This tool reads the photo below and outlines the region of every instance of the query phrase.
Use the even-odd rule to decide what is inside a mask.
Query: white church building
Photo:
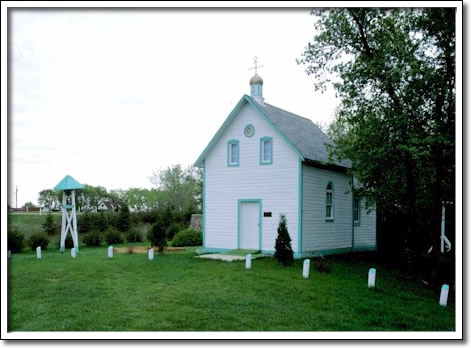
[[[263,80],[256,72],[250,81],[251,95],[242,97],[213,138],[196,161],[195,166],[203,168],[203,247],[205,252],[219,252],[237,249],[259,250],[266,254],[274,253],[277,229],[281,214],[285,214],[295,258],[376,249],[376,214],[374,210],[368,212],[363,201],[354,198],[351,193],[352,179],[346,174],[351,162],[346,160],[339,162],[329,162],[325,144],[334,144],[312,121],[266,103],[263,97]]]

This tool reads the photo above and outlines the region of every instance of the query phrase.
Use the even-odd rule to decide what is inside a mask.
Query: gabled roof
[[[297,154],[301,160],[305,160],[322,163],[328,163],[337,166],[347,168],[351,168],[351,162],[348,160],[329,162],[326,144],[335,146],[332,140],[325,135],[311,120],[294,114],[266,103],[260,104],[251,97],[244,95],[223,124],[206,148],[195,163],[195,166],[201,167],[204,159],[236,115],[241,108],[246,102],[253,106],[267,122],[286,142]]]
[[[103,205],[108,209],[106,210],[114,210],[114,207],[112,203],[108,201],[102,201],[100,204],[100,206]]]
[[[82,189],[85,187],[69,175],[67,175],[53,188],[56,190],[67,190]]]

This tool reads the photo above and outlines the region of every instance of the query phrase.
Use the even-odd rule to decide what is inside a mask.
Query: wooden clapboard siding
[[[237,248],[238,234],[238,199],[262,199],[262,212],[272,212],[272,217],[262,217],[262,250],[274,250],[280,213],[287,216],[288,228],[292,241],[293,250],[297,252],[298,238],[298,183],[299,159],[297,155],[290,147],[267,122],[252,106],[245,104],[205,158],[205,248],[230,249]],[[264,137],[273,137],[273,165],[260,165],[260,140]],[[232,139],[239,140],[239,166],[231,167],[227,166],[227,142]],[[244,135],[244,127],[249,124],[253,125],[255,129],[255,135],[249,138]]]
[[[360,204],[361,209],[360,218],[360,223],[354,225],[354,244],[355,248],[361,249],[366,248],[376,248],[376,212],[374,209],[368,213],[366,209],[364,200],[362,200]]]
[[[352,198],[351,194],[346,192],[350,190],[350,181],[347,175],[339,172],[303,165],[303,202],[302,223],[303,231],[302,236],[303,252],[332,249],[351,248],[352,244]],[[333,221],[326,221],[326,188],[329,182],[332,182],[334,189],[334,217]]]

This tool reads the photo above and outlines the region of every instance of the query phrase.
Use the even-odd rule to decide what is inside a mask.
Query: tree
[[[317,18],[315,25],[317,33],[312,42],[307,47],[298,63],[307,65],[307,73],[315,76],[315,89],[323,91],[332,82],[341,103],[328,133],[338,146],[329,149],[332,158],[349,158],[352,162],[352,173],[361,183],[355,194],[366,197],[369,203],[376,202],[378,212],[405,216],[407,224],[404,240],[406,248],[411,248],[418,253],[431,241],[427,232],[432,226],[434,251],[439,251],[438,243],[442,201],[454,201],[454,184],[455,56],[455,9],[354,9],[317,10],[312,12]]]
[[[46,189],[39,192],[39,196],[38,201],[39,205],[45,207],[43,208],[51,209],[59,205],[58,192],[55,191],[50,189]]]
[[[99,205],[102,201],[110,198],[110,194],[107,191],[105,187],[97,186],[95,187],[84,183],[84,189],[78,190],[76,192],[77,197],[76,198],[76,204],[80,211],[96,211]]]
[[[118,229],[123,232],[127,232],[129,230],[131,223],[131,217],[129,209],[127,205],[123,204],[119,212],[118,219]]]
[[[26,202],[23,206],[23,208],[27,210],[27,212],[30,208],[34,207],[34,204],[32,202]]]
[[[109,226],[109,222],[107,217],[102,210],[97,214],[93,214],[93,218],[94,217],[92,221],[93,225],[93,228],[99,231],[104,232]]]
[[[279,262],[285,266],[289,266],[293,264],[294,260],[293,256],[293,252],[291,244],[291,239],[288,232],[286,219],[285,215],[281,215],[279,225],[277,230],[278,234],[275,244],[275,252],[274,256]]]
[[[46,217],[46,219],[42,226],[43,226],[44,231],[49,235],[52,235],[56,233],[56,227],[53,216],[51,212],[49,212]]]
[[[83,233],[87,233],[94,229],[93,228],[92,219],[89,212],[85,211],[86,212],[78,216],[78,233],[82,234]]]
[[[157,189],[162,192],[162,197],[166,204],[174,207],[176,211],[180,213],[197,211],[198,204],[201,200],[202,194],[202,177],[201,170],[190,166],[184,170],[182,169],[180,165],[175,165],[162,170],[154,171],[150,179]]]
[[[153,246],[157,246],[158,248],[159,253],[163,253],[164,249],[166,245],[166,237],[165,230],[166,232],[166,227],[162,221],[160,220],[159,220],[153,225],[152,230],[152,234],[153,240],[152,238],[151,245]]]

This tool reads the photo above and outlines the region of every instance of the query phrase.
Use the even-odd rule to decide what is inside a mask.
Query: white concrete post
[[[71,256],[74,260],[75,259],[77,254],[76,251],[75,247],[71,249]]]
[[[11,257],[11,250],[8,250],[8,259],[12,258]]]
[[[36,253],[37,259],[41,259],[41,246],[38,246],[36,249]]]
[[[246,257],[245,268],[247,269],[251,269],[252,260],[252,256],[251,254],[247,254]]]
[[[449,286],[447,284],[443,284],[445,285],[442,285],[440,297],[439,304],[442,306],[447,306],[447,302],[449,290]]]
[[[374,268],[370,268],[368,276],[368,288],[373,288],[375,287],[376,269]]]
[[[309,279],[310,265],[310,260],[308,259],[306,259],[303,264],[303,277],[307,279],[308,277]]]
[[[148,251],[148,257],[149,261],[152,261],[154,258],[154,250],[152,246]]]
[[[109,246],[108,249],[108,258],[113,258],[113,246]]]

